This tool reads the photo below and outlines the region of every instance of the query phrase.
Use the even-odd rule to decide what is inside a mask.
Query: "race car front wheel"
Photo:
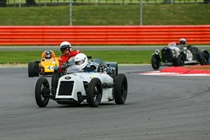
[[[123,74],[118,74],[115,80],[114,89],[114,93],[115,103],[118,104],[124,104],[126,100],[127,96],[127,92],[128,88],[127,79],[125,75]]]
[[[96,107],[100,104],[102,97],[102,85],[100,79],[96,78],[94,78],[90,81],[87,91],[87,100],[90,106],[92,107]]]
[[[151,61],[152,67],[154,70],[158,70],[160,66],[160,61],[159,56],[155,55],[153,55]]]
[[[180,54],[176,60],[176,66],[184,66],[184,60],[185,62],[184,55],[182,54]]]
[[[48,80],[44,77],[40,77],[37,81],[36,83],[35,90],[35,98],[36,102],[39,107],[46,107],[49,101],[49,97],[46,96],[50,94],[50,89]]]

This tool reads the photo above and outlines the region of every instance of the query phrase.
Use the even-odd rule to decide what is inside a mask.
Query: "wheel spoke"
[[[43,84],[41,87],[41,97],[42,101],[46,102],[48,98],[44,97],[43,95],[47,94],[48,87],[47,89],[46,85]]]

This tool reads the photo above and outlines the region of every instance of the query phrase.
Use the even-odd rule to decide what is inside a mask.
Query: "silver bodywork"
[[[109,76],[110,75],[104,73],[88,72],[79,72],[75,73],[69,74],[63,76],[59,78],[57,91],[56,94],[55,99],[58,100],[64,100],[66,99],[75,101],[79,101],[78,98],[78,93],[85,96],[86,94],[86,90],[84,84],[85,83],[90,83],[90,82],[93,78],[97,78],[101,80],[102,85],[114,85],[114,83],[113,78]],[[109,101],[114,99],[113,94],[113,89],[112,87],[108,88],[104,87],[106,88],[103,88],[102,99],[101,101]],[[71,90],[67,91],[63,91],[69,93],[63,93],[66,95],[64,95],[60,93],[62,90],[62,86],[61,86],[63,82],[67,82],[71,84],[72,84],[72,88],[73,89],[69,88]]]
[[[151,63],[154,70],[158,70],[160,66],[182,66],[186,64],[195,64],[200,63],[201,65],[208,64],[209,54],[207,50],[200,50],[196,47],[190,45],[186,46],[182,46],[178,44],[175,42],[170,42],[167,47],[165,47],[161,50],[156,49],[154,53],[152,54]]]
[[[176,42],[171,42],[167,45],[169,46],[162,49],[165,50],[163,49],[167,49],[169,48],[170,49],[172,54],[172,58],[177,59],[181,53],[182,54],[185,56],[185,60],[184,63],[187,64],[194,63],[198,63],[198,60],[193,60],[193,55],[191,51],[186,48],[188,47],[183,47],[176,44]],[[154,53],[152,54],[155,55],[160,55],[160,50],[156,49]],[[174,63],[166,62],[162,62],[166,64],[165,65],[169,64],[173,64]]]
[[[37,80],[35,88],[35,96],[36,102],[39,107],[46,107],[50,99],[55,100],[59,104],[75,104],[88,103],[92,107],[97,107],[101,102],[110,101],[114,100],[116,104],[124,104],[126,100],[127,96],[128,86],[127,79],[125,74],[118,74],[118,66],[117,62],[103,62],[101,59],[97,58],[88,62],[88,65],[84,67],[80,67],[80,65],[74,65],[74,63],[70,63],[62,65],[62,68],[65,68],[63,73],[58,73],[58,71],[54,71],[51,81],[51,85],[50,87],[49,82],[45,77],[41,77]]]

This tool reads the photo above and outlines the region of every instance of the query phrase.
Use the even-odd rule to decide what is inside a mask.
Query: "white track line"
[[[148,75],[163,76],[210,76],[210,74],[201,74],[199,73],[195,74],[197,73],[193,74],[184,74],[180,73],[168,72],[152,71],[147,71],[149,72],[140,72],[135,74],[140,75]]]

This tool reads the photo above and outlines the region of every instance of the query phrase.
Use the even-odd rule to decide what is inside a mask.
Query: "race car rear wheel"
[[[153,55],[151,61],[152,67],[154,70],[158,70],[160,66],[160,61],[159,56],[155,55]]]
[[[55,95],[57,87],[58,83],[58,79],[60,78],[59,72],[55,71],[57,72],[53,72],[51,81],[51,85],[54,93]]]
[[[39,68],[39,62],[35,62],[34,65],[34,76],[39,76],[40,71]]]
[[[92,107],[96,107],[100,104],[102,97],[102,85],[100,79],[96,78],[94,78],[90,81],[87,91],[87,100],[90,106]]]
[[[107,66],[109,65],[110,67],[114,68],[112,72],[113,72],[111,75],[111,77],[115,79],[115,78],[118,74],[118,63],[116,62],[106,62]]]
[[[204,52],[202,55],[202,57],[200,63],[201,65],[205,65],[208,64],[208,60],[209,58],[208,54]]]
[[[50,88],[48,80],[44,77],[40,77],[37,81],[36,83],[35,90],[35,98],[36,102],[39,107],[46,107],[49,101],[49,97],[47,97],[45,96],[50,94]]]
[[[124,104],[126,100],[127,97],[128,85],[126,76],[123,74],[118,74],[115,80],[114,89],[114,93],[115,103],[118,104]]]
[[[184,55],[182,54],[180,54],[176,60],[176,66],[184,66],[184,60],[185,62]]]
[[[29,62],[28,65],[28,77],[34,77],[35,71],[34,70],[34,66],[35,66],[34,62]]]

